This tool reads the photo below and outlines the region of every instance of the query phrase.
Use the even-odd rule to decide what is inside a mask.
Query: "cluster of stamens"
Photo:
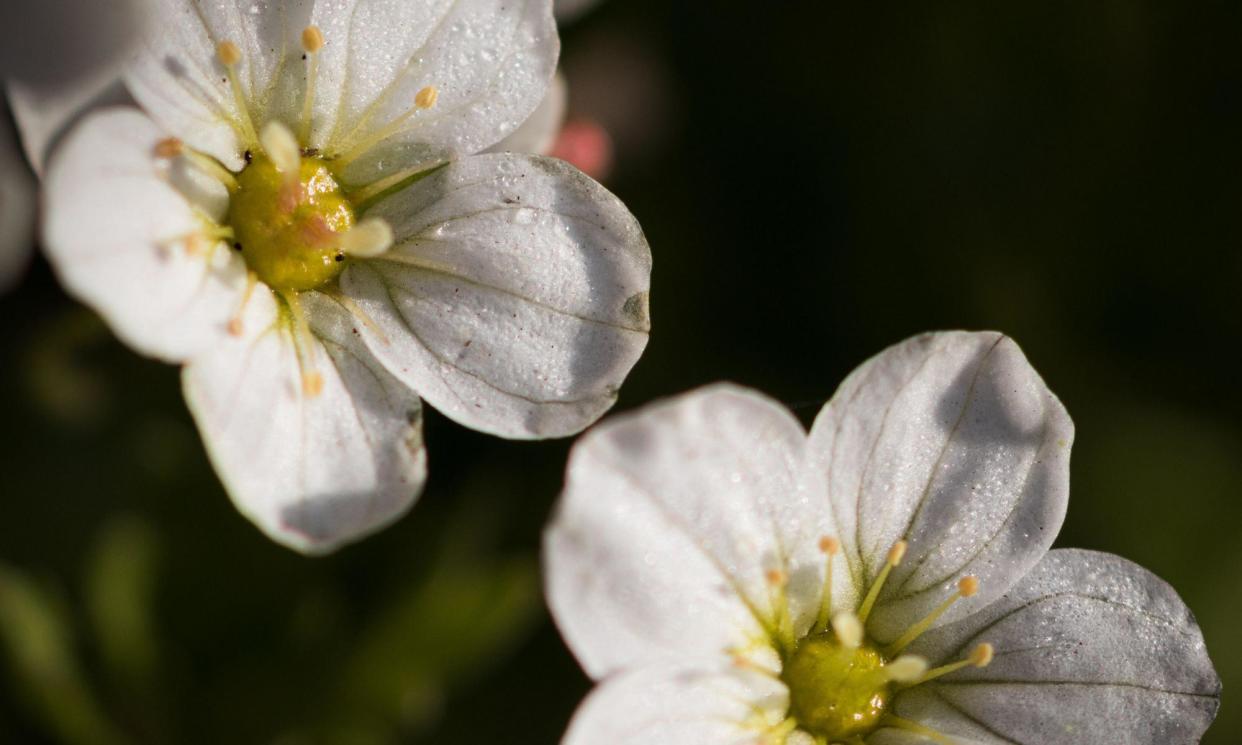
[[[339,176],[351,162],[381,141],[398,133],[411,117],[435,105],[440,94],[435,86],[426,86],[416,93],[412,107],[388,124],[362,137],[347,136],[348,148],[326,155],[310,146],[319,57],[326,41],[318,27],[308,26],[300,36],[307,73],[302,110],[296,133],[280,121],[268,121],[257,131],[241,86],[239,68],[244,56],[231,40],[218,43],[215,57],[222,66],[235,103],[236,117],[229,121],[246,147],[243,170],[235,174],[210,155],[192,149],[176,138],[163,139],[154,147],[154,157],[163,160],[183,159],[187,165],[217,180],[229,193],[229,212],[223,226],[201,214],[202,229],[170,242],[182,245],[189,256],[212,255],[218,246],[229,244],[243,256],[248,272],[247,288],[227,328],[232,335],[242,335],[244,310],[259,281],[271,288],[283,304],[282,316],[292,333],[302,374],[302,392],[310,398],[321,393],[324,382],[313,361],[314,340],[298,293],[310,290],[328,291],[353,310],[356,306],[341,297],[333,285],[348,259],[374,258],[387,252],[395,242],[391,227],[380,218],[356,218],[377,197],[428,168],[422,166],[401,171],[348,191],[343,187]]]
[[[887,711],[892,697],[898,692],[970,666],[983,667],[991,663],[995,651],[989,643],[976,645],[964,659],[931,669],[924,658],[902,652],[933,625],[956,601],[977,594],[980,582],[972,575],[959,579],[956,592],[889,644],[872,643],[865,631],[867,621],[892,570],[902,562],[908,545],[900,540],[889,551],[883,567],[870,586],[856,612],[832,610],[832,581],[834,561],[841,551],[840,542],[825,536],[818,545],[825,557],[825,579],[819,611],[810,631],[796,639],[785,591],[789,578],[783,570],[771,569],[767,574],[775,616],[770,625],[771,638],[783,661],[779,677],[790,692],[789,716],[776,728],[767,728],[759,740],[760,745],[781,745],[793,731],[802,730],[821,745],[862,743],[862,736],[884,727],[902,729],[936,743],[950,743],[943,734]],[[739,654],[734,658],[739,666],[758,667]]]

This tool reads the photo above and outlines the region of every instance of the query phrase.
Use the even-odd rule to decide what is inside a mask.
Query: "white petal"
[[[34,181],[21,156],[12,132],[4,118],[3,98],[0,98],[0,294],[9,289],[17,282],[28,263],[34,248],[34,229],[36,210]]]
[[[784,572],[798,625],[805,626],[817,610],[824,558],[817,548],[818,537],[832,531],[820,521],[827,515],[799,481],[806,433],[787,410],[756,392],[719,384],[604,422],[580,439],[572,450],[562,502],[544,541],[546,596],[556,622],[584,669],[597,679],[615,670],[665,660],[705,659],[718,661],[729,654],[768,644],[769,631],[776,623],[779,592],[768,578],[772,569]]]
[[[997,649],[993,663],[984,669],[968,668],[909,692],[898,701],[898,714],[916,716],[941,730],[973,734],[986,743],[1022,742],[1055,745],[1196,743],[1217,712],[1220,685],[1195,620],[1172,587],[1139,566],[1114,555],[1080,550],[1052,551],[1002,599],[973,616],[927,635],[912,650],[943,662],[963,655],[976,644],[987,641]]]
[[[111,65],[92,71],[68,84],[42,86],[15,80],[9,82],[7,86],[11,106],[25,152],[36,174],[42,174],[48,156],[56,143],[88,110],[130,102],[120,79],[120,65]]]
[[[687,668],[655,667],[622,674],[603,683],[579,706],[561,745],[751,745],[763,741],[761,735],[780,724],[787,709],[787,692],[781,684],[763,676]]]
[[[209,346],[225,335],[228,318],[235,312],[245,277],[244,262],[222,243],[205,241],[190,245],[185,239],[204,230],[204,220],[174,183],[207,199],[196,206],[201,211],[217,210],[227,194],[221,184],[188,178],[183,161],[170,164],[152,152],[164,134],[146,117],[133,109],[111,109],[92,114],[71,132],[53,158],[43,187],[46,200],[44,240],[49,258],[68,291],[99,312],[122,339],[142,353],[177,362]]]
[[[344,171],[345,181],[363,184],[412,165],[453,159],[482,151],[516,129],[537,108],[553,75],[560,48],[549,0],[445,0],[397,3],[380,0],[350,0],[337,6],[320,6],[315,17],[327,41],[322,53],[314,139],[333,152],[368,151]],[[421,111],[414,106],[418,91],[431,86],[439,92],[435,106]]]
[[[548,155],[554,145],[564,123],[568,104],[568,86],[564,76],[557,73],[543,100],[533,114],[516,130],[503,140],[490,148],[488,152],[516,152]]]
[[[260,285],[246,307],[241,334],[189,363],[183,373],[184,392],[217,471],[238,509],[276,541],[305,553],[325,553],[385,526],[405,513],[421,490],[426,474],[419,400],[371,358],[352,330],[350,317],[335,302],[315,293],[301,294],[318,341],[313,346],[314,369],[323,377],[323,391],[310,398],[303,393],[302,373],[287,322],[278,320],[276,302],[270,292]]]
[[[903,563],[891,574],[868,628],[881,641],[891,641],[957,590],[953,584],[964,575],[976,574],[982,587],[976,596],[959,602],[942,618],[941,624],[968,614],[998,597],[1046,552],[1062,524],[1068,495],[1068,463],[1073,427],[1067,413],[1012,341],[998,334],[953,332],[919,336],[882,352],[850,375],[818,417],[811,432],[811,459],[827,479],[832,510],[840,528],[844,554],[859,585],[867,586],[880,571],[890,547],[901,538],[910,544]]]
[[[299,36],[310,21],[312,0],[225,0],[205,3],[198,0],[163,0],[154,5],[155,20],[145,38],[145,45],[126,73],[126,82],[137,101],[168,131],[198,149],[210,154],[235,171],[243,166],[242,151],[257,144],[246,140],[242,114],[217,55],[217,45],[225,40],[237,45],[243,56],[236,70],[255,133],[268,119],[277,118],[289,126],[300,109],[300,95],[306,77]]]
[[[454,163],[380,203],[366,215],[386,219],[397,234],[397,247],[376,259],[351,263],[340,283],[374,323],[361,326],[369,347],[386,366],[439,410],[466,426],[510,438],[566,436],[588,426],[612,405],[622,381],[645,347],[649,326],[647,306],[651,258],[640,228],[621,202],[571,166],[549,159],[500,154],[474,157]]]

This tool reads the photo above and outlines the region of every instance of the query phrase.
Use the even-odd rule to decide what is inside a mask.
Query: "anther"
[[[242,56],[240,49],[235,43],[226,40],[220,42],[217,46],[216,51],[218,60],[226,67],[232,67],[240,63]]]
[[[838,554],[840,550],[840,544],[838,540],[832,537],[825,536],[820,539],[818,546],[821,552],[830,556]]]
[[[978,592],[980,585],[979,580],[974,575],[969,575],[958,581],[958,592],[952,595],[930,612],[927,616],[911,627],[894,642],[884,650],[891,656],[899,652],[928,630],[954,603],[960,599],[973,596]]]
[[[864,633],[861,621],[854,614],[847,612],[840,612],[831,618],[832,629],[841,645],[847,648],[856,649],[861,646]]]
[[[786,573],[779,569],[772,569],[767,571],[765,576],[768,583],[775,587],[784,587],[788,581],[788,577]]]
[[[971,664],[978,668],[983,668],[988,666],[992,661],[994,657],[994,647],[989,643],[984,642],[978,645],[973,649],[968,659]]]
[[[434,86],[426,86],[417,92],[415,99],[415,103],[419,108],[428,109],[434,106],[438,99],[438,89]]]
[[[324,381],[322,375],[317,372],[305,372],[302,377],[302,386],[303,392],[306,396],[311,398],[316,397],[321,394],[324,386]]]
[[[307,27],[302,31],[301,40],[303,48],[307,53],[313,54],[321,50],[324,45],[325,41],[322,33],[318,27],[312,25]]]
[[[184,144],[180,139],[173,137],[168,137],[157,142],[154,148],[154,155],[159,158],[168,159],[174,158],[180,156],[184,151]]]
[[[395,241],[392,229],[387,222],[379,218],[366,218],[357,223],[340,237],[340,250],[345,254],[359,258],[371,258],[381,255],[390,249]]]
[[[907,550],[907,542],[899,539],[890,549],[886,558],[886,562],[867,594],[859,611],[859,619],[865,623],[892,569],[899,565],[904,557]]]

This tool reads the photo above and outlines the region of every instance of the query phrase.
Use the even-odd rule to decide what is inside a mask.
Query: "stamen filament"
[[[825,565],[825,575],[820,607],[815,627],[816,631],[826,631],[829,625],[832,607],[833,575],[833,559],[840,549],[840,544],[836,539],[826,536],[820,539],[819,547],[826,556]]]
[[[797,720],[792,717],[788,717],[779,724],[769,730],[765,735],[764,742],[774,745],[781,745],[786,742],[788,735],[795,731],[798,726]]]
[[[251,145],[258,142],[255,129],[248,110],[245,96],[242,90],[237,68],[242,58],[242,53],[236,44],[227,40],[219,43],[217,47],[217,58],[225,68],[240,120],[243,134]]]
[[[766,577],[770,590],[770,602],[775,615],[774,622],[774,632],[783,648],[791,653],[797,642],[792,627],[792,617],[790,612],[786,590],[789,579],[787,573],[779,569],[768,570]]]
[[[865,623],[871,612],[882,588],[893,568],[899,565],[906,552],[907,544],[904,540],[899,540],[893,545],[888,554],[885,564],[868,592],[858,613],[859,620]]]
[[[939,745],[953,745],[952,741],[945,735],[935,730],[915,722],[890,714],[886,714],[880,719],[879,726],[903,730],[917,734]]]
[[[886,656],[891,657],[897,654],[925,632],[942,615],[958,600],[964,598],[972,596],[977,593],[979,585],[978,579],[973,576],[968,576],[961,579],[958,584],[958,591],[944,601],[924,618],[909,629],[898,639],[885,649]]]
[[[413,106],[368,137],[357,143],[346,152],[336,159],[337,165],[342,168],[351,163],[378,143],[398,133],[407,121],[415,115],[434,106],[438,98],[438,89],[434,86],[426,86],[416,94]]]
[[[196,166],[209,176],[216,179],[231,192],[237,191],[238,183],[233,173],[212,157],[193,149],[187,148],[179,138],[169,137],[157,142],[154,149],[154,155],[158,158],[170,160],[179,157],[184,157],[192,164]]]
[[[433,171],[445,164],[439,162],[428,165],[418,165],[387,176],[348,192],[351,203],[355,205],[359,212],[364,211],[369,206],[371,201],[376,197],[408,180],[412,182],[425,175],[429,175]]]
[[[321,31],[315,26],[308,26],[303,30],[301,42],[308,57],[307,82],[299,131],[299,138],[302,143],[309,143],[311,129],[311,122],[316,91],[318,64],[318,53],[324,45],[324,39]]]
[[[982,668],[990,664],[994,656],[994,649],[990,643],[981,643],[975,647],[965,659],[929,670],[910,683],[910,685],[919,685],[951,673],[966,667],[971,666]]]

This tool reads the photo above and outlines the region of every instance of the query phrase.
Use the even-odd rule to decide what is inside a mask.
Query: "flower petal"
[[[227,322],[236,309],[246,279],[243,261],[218,241],[195,238],[207,226],[200,213],[216,211],[228,194],[219,183],[192,178],[181,158],[173,162],[155,157],[154,150],[163,135],[153,122],[134,109],[111,109],[92,114],[71,132],[52,160],[45,182],[44,240],[48,256],[67,290],[100,313],[124,341],[142,353],[179,363],[224,336]],[[181,192],[192,188],[203,200],[193,206]]]
[[[785,717],[789,697],[784,686],[768,677],[734,671],[719,672],[689,668],[653,667],[623,674],[605,681],[579,706],[561,745],[651,745],[655,743],[676,743],[680,745],[750,745],[765,741],[760,736],[779,725]]]
[[[249,116],[255,132],[270,118],[279,118],[289,125],[300,108],[306,65],[301,60],[300,32],[310,23],[312,0],[225,0],[219,3],[196,0],[162,0],[151,9],[157,15],[144,37],[145,45],[126,72],[126,83],[139,103],[168,131],[194,147],[213,156],[235,172],[243,166],[242,151],[258,144],[249,140],[244,119]],[[237,72],[247,111],[241,112],[223,67],[217,58],[217,44],[228,40],[242,52]]]
[[[555,620],[584,669],[596,680],[615,670],[658,661],[719,658],[770,648],[781,589],[770,581],[773,570],[785,575],[797,625],[805,627],[817,610],[825,558],[817,550],[817,537],[826,534],[826,511],[809,508],[815,501],[800,482],[805,434],[800,424],[781,405],[747,389],[717,384],[606,422],[582,437],[572,450],[562,502],[544,540],[546,595]]]
[[[327,41],[321,59],[314,138],[335,152],[359,156],[344,170],[343,179],[352,184],[367,183],[414,165],[440,162],[479,152],[502,139],[530,116],[543,98],[556,66],[559,42],[549,0],[446,0],[398,3],[375,0],[356,0],[317,8],[315,18]],[[422,110],[415,102],[421,89],[434,86],[438,94],[433,106]]]
[[[22,158],[13,134],[4,118],[3,97],[0,97],[0,293],[7,291],[17,282],[29,261],[34,248],[34,227],[36,211],[34,181]]]
[[[948,661],[964,655],[975,644],[987,641],[997,649],[993,663],[984,669],[968,668],[913,690],[898,699],[898,712],[942,730],[976,737],[984,742],[1059,745],[1197,743],[1218,709],[1220,684],[1195,620],[1173,588],[1143,568],[1115,555],[1081,550],[1057,550],[1051,552],[1002,599],[969,618],[930,633],[913,648],[933,660]]]
[[[558,72],[539,106],[518,129],[490,148],[487,152],[512,152],[548,155],[554,145],[564,123],[568,104],[568,85],[564,76]]]
[[[55,145],[89,109],[132,102],[120,81],[119,65],[109,65],[62,85],[45,86],[14,80],[8,82],[7,89],[14,119],[18,127],[25,152],[33,170],[41,175],[49,155]]]
[[[372,352],[396,375],[442,412],[468,427],[511,438],[555,437],[576,433],[602,415],[615,401],[618,388],[646,345],[649,327],[647,304],[651,258],[640,228],[623,204],[592,180],[558,160],[496,153],[470,158],[448,166],[387,199],[366,214],[388,220],[397,235],[397,246],[374,260],[353,262],[340,278],[342,287],[370,321],[359,326]]]
[[[998,597],[1046,552],[1062,524],[1068,496],[1068,457],[1074,429],[1068,415],[1013,342],[1000,334],[954,332],[919,336],[884,351],[851,374],[814,422],[810,446],[814,465],[828,480],[828,493],[846,557],[858,585],[867,586],[881,570],[890,547],[900,538],[909,542],[905,560],[889,577],[868,628],[881,642],[894,639],[957,590],[953,585],[962,575],[977,575],[981,588],[976,596],[960,601],[941,619],[941,624],[964,616]]]
[[[350,316],[331,299],[316,293],[300,294],[317,339],[312,351],[315,369],[323,378],[323,389],[316,397],[303,394],[302,370],[287,322],[280,320],[272,293],[260,285],[246,307],[241,334],[191,362],[183,372],[183,390],[215,466],[237,508],[276,541],[304,553],[325,553],[391,523],[408,510],[425,481],[426,462],[421,433],[421,410],[418,398],[373,360],[353,332]]]

